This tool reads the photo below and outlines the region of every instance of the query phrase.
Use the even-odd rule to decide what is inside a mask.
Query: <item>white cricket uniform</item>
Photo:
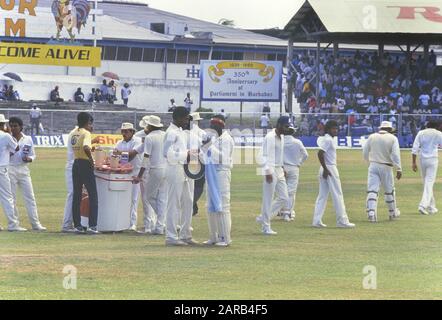
[[[11,183],[11,190],[14,200],[14,209],[15,215],[18,221],[19,214],[17,206],[17,187],[21,189],[29,220],[33,228],[38,228],[40,225],[35,197],[34,194],[28,163],[22,160],[24,156],[25,158],[24,147],[27,146],[28,150],[27,156],[34,161],[36,157],[34,148],[32,138],[23,134],[18,143],[20,149],[10,157],[9,170],[9,175]]]
[[[389,214],[392,218],[397,215],[397,206],[395,194],[393,167],[397,168],[397,171],[401,171],[401,164],[399,143],[396,137],[386,131],[380,130],[379,132],[370,135],[363,148],[364,160],[369,161],[367,193],[367,212],[368,216],[377,218],[377,207],[380,185],[384,187],[384,198],[389,210]]]
[[[14,203],[14,199],[11,190],[11,182],[9,176],[9,171],[10,153],[14,152],[18,145],[14,138],[10,134],[0,131],[0,201],[4,212],[8,221],[8,229],[14,229],[19,227],[19,223],[18,218],[15,214]]]
[[[146,136],[144,146],[144,154],[149,156],[149,163],[146,176],[146,186],[144,190],[145,195],[143,196],[146,198],[156,215],[155,222],[151,227],[152,231],[164,233],[166,217],[167,198],[166,175],[165,171],[167,163],[163,155],[164,153],[164,147],[165,131],[157,130],[152,132]]]
[[[145,230],[150,231],[154,229],[156,221],[156,216],[154,210],[147,199],[145,190],[147,189],[147,177],[149,168],[145,168],[146,170],[144,174],[140,183],[140,189],[142,205],[143,206],[144,226]],[[147,135],[144,129],[136,132],[134,136],[141,139],[143,146]],[[163,196],[166,198],[166,195]]]
[[[193,198],[185,174],[183,166],[187,159],[188,151],[186,145],[186,134],[182,129],[171,123],[166,132],[164,146],[164,150],[163,154],[167,161],[166,174],[167,193],[168,195],[167,202],[166,225],[166,240],[172,241],[183,240],[188,240],[192,238],[190,227],[192,218],[192,201],[188,200]],[[178,235],[177,228],[179,223],[183,223]]]
[[[289,206],[291,217],[294,218],[295,216],[295,210],[296,194],[299,180],[299,176],[300,166],[306,161],[308,157],[308,153],[302,142],[292,136],[284,136],[284,170],[286,173],[286,179],[288,191],[289,201]]]
[[[426,209],[433,213],[437,211],[433,190],[434,184],[436,180],[439,162],[438,155],[438,150],[439,146],[442,146],[442,132],[432,128],[422,130],[418,133],[415,139],[412,150],[412,154],[419,155],[422,179],[423,179],[424,187],[422,198],[419,207]]]
[[[141,165],[142,158],[144,150],[144,146],[142,143],[140,138],[136,137],[132,137],[131,141],[127,141],[122,140],[118,141],[115,147],[115,149],[121,152],[130,152],[135,150],[138,154],[129,162],[132,164],[134,173],[138,173],[140,169]],[[138,201],[140,190],[140,184],[132,184],[132,195],[130,212],[131,220],[131,227],[137,225],[137,217]]]
[[[65,203],[63,223],[62,226],[62,230],[69,230],[73,228],[72,206],[73,198],[73,190],[72,169],[74,161],[74,154],[71,143],[67,143],[67,160],[65,168],[65,179],[67,191],[67,195]],[[75,127],[69,134],[69,138],[73,132],[79,128]]]
[[[275,128],[268,133],[264,139],[261,151],[264,169],[263,176],[263,197],[260,221],[262,225],[263,231],[267,231],[271,229],[270,219],[281,210],[283,214],[290,214],[289,205],[288,190],[283,168],[284,150],[284,134],[279,137],[276,135]],[[271,184],[266,181],[266,175],[273,175],[273,180]]]
[[[333,137],[327,134],[325,136],[319,137],[317,143],[321,151],[324,151],[324,158],[326,166],[331,175],[324,179],[323,174],[323,168],[321,165],[319,172],[319,193],[315,204],[315,208],[313,220],[313,225],[320,223],[324,214],[329,194],[331,195],[336,214],[337,224],[348,224],[349,220],[346,211],[340,178],[337,166],[336,145]]]
[[[213,140],[208,150],[211,155],[212,163],[216,165],[216,169],[222,205],[222,212],[209,212],[209,205],[208,208],[209,240],[213,243],[223,242],[227,244],[231,244],[231,226],[230,197],[231,175],[231,170],[233,167],[233,162],[234,140],[227,131],[224,131],[221,136]],[[209,204],[210,199],[210,195],[207,191],[207,204]]]

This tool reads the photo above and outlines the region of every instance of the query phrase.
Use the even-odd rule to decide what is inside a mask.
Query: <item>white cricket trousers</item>
[[[35,197],[34,194],[31,177],[30,175],[30,171],[27,165],[23,164],[24,165],[13,166],[9,166],[9,176],[11,183],[11,191],[13,196],[14,202],[14,207],[15,217],[19,220],[19,214],[17,206],[17,189],[20,188],[22,192],[23,197],[29,220],[33,228],[37,228],[40,224]]]
[[[371,162],[369,166],[368,173],[367,200],[367,212],[368,216],[373,216],[377,217],[377,208],[380,186],[382,185],[384,192],[384,199],[387,205],[389,211],[389,215],[393,217],[396,213],[397,208],[396,203],[394,181],[393,168],[387,165]]]
[[[150,204],[147,198],[147,194],[146,191],[148,187],[148,180],[147,182],[148,173],[149,172],[145,171],[140,184],[140,191],[143,210],[143,214],[144,218],[143,220],[144,224],[144,229],[152,230],[155,226],[156,221],[155,216],[154,210]]]
[[[166,228],[166,240],[176,241],[177,240],[187,240],[192,238],[190,227],[191,227],[193,203],[193,195],[190,194],[191,192],[188,181],[186,181],[183,165],[177,164],[179,165],[168,165],[166,169],[167,199]],[[178,223],[182,223],[179,235],[177,229]]]
[[[289,199],[284,171],[282,167],[275,167],[273,174],[273,179],[272,183],[267,183],[265,174],[263,177],[263,195],[261,215],[263,229],[269,229],[271,225],[270,221],[274,215],[282,209],[283,214],[287,214],[290,213],[289,206]]]
[[[296,196],[298,186],[299,178],[299,174],[300,170],[299,166],[293,166],[285,165],[284,169],[286,173],[286,180],[288,192],[289,201],[289,205],[288,207],[290,210],[293,218],[295,214],[295,210]]]
[[[436,204],[434,196],[433,188],[436,180],[439,162],[438,158],[420,158],[421,169],[421,173],[424,185],[423,193],[421,201],[419,206],[425,209],[429,209],[433,211],[436,209]]]
[[[132,184],[132,192],[131,205],[130,212],[131,220],[130,225],[132,226],[136,226],[137,224],[137,218],[138,202],[140,191],[140,184]]]
[[[222,204],[222,212],[208,212],[209,240],[214,243],[223,242],[230,244],[231,242],[231,225],[230,202],[231,170],[217,170],[217,174]],[[206,192],[207,196],[207,204],[211,203],[210,202],[210,196],[208,192]]]
[[[8,221],[8,229],[14,229],[19,227],[19,223],[18,219],[15,215],[14,206],[14,201],[13,196],[11,190],[11,183],[8,172],[8,166],[0,166],[0,201],[7,219]]]
[[[72,171],[72,167],[73,163],[72,163],[67,162],[65,169],[65,180],[67,192],[64,211],[64,216],[62,225],[62,229],[65,230],[69,230],[73,228],[72,206],[73,198],[73,188]]]
[[[146,179],[145,196],[155,215],[152,220],[151,230],[164,231],[166,218],[167,200],[166,174],[164,168],[152,168],[148,171]]]
[[[350,223],[346,211],[339,173],[336,165],[326,165],[331,175],[324,179],[323,174],[323,169],[321,165],[319,172],[319,193],[315,204],[315,208],[313,220],[313,224],[317,224],[322,221],[323,216],[325,211],[328,199],[330,193],[335,210],[337,223],[344,224]]]

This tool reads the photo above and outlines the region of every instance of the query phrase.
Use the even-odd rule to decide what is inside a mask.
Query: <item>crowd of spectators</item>
[[[310,115],[302,118],[298,129],[305,135],[319,135],[326,120],[332,117],[338,120],[341,124],[341,134],[357,133],[368,134],[374,131],[381,120],[390,120],[398,127],[399,114],[402,114],[402,130],[409,133],[420,127],[422,121],[429,116],[442,113],[442,69],[436,67],[436,55],[431,51],[427,64],[421,55],[413,58],[408,69],[404,55],[386,53],[380,58],[376,52],[357,52],[339,56],[335,59],[333,54],[325,54],[320,57],[320,73],[319,90],[316,90],[316,58],[307,53],[295,55],[292,64],[292,74],[291,79],[294,83],[296,97],[300,105],[302,113]],[[407,114],[423,115],[423,117],[412,117]]]
[[[16,91],[12,85],[10,85],[4,84],[0,92],[0,100],[7,101],[18,101],[20,100],[20,96],[17,90]]]

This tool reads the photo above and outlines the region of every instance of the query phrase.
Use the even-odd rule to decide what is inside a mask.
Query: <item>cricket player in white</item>
[[[338,126],[337,122],[333,120],[329,120],[325,126],[325,134],[323,137],[319,137],[317,142],[319,147],[318,156],[321,166],[319,172],[319,194],[316,201],[312,227],[321,228],[327,227],[322,221],[326,206],[329,194],[331,194],[333,203],[336,213],[337,227],[342,228],[352,228],[356,226],[352,223],[350,223],[347,214],[337,165],[336,146],[334,139],[338,132]]]
[[[192,119],[191,126],[191,132],[198,137],[198,142],[197,146],[198,150],[202,145],[202,142],[205,141],[207,136],[205,131],[199,127],[199,122],[203,119],[198,112],[190,113]],[[193,215],[196,215],[198,212],[198,202],[204,190],[205,180],[204,176],[199,179],[194,181],[194,188],[193,211]]]
[[[11,154],[9,168],[9,175],[11,183],[11,190],[14,200],[15,215],[18,220],[19,214],[17,207],[17,189],[20,188],[22,193],[29,220],[34,231],[46,231],[47,229],[41,225],[38,215],[36,202],[33,190],[32,182],[29,169],[28,164],[34,161],[36,157],[32,139],[30,136],[27,136],[22,133],[23,127],[23,122],[20,118],[14,117],[9,118],[9,124],[12,136],[18,142],[19,150],[12,154]]]
[[[291,135],[284,135],[284,169],[286,178],[289,200],[289,204],[290,214],[284,216],[284,220],[288,222],[294,220],[296,215],[295,210],[296,195],[299,179],[300,166],[306,161],[308,157],[308,153],[302,142]]]
[[[225,127],[225,118],[221,115],[215,115],[211,121],[211,129],[216,132],[216,138],[213,137],[211,143],[206,144],[203,148],[205,154],[210,154],[210,158],[216,169],[217,186],[215,187],[219,193],[221,202],[220,212],[211,212],[212,209],[210,205],[211,190],[209,184],[207,192],[209,239],[203,243],[206,245],[214,245],[224,247],[231,245],[231,224],[230,201],[231,170],[233,167],[233,159],[234,143],[233,139],[227,131],[223,131]],[[208,184],[212,183],[209,177],[206,177]]]
[[[166,217],[166,245],[179,246],[194,245],[198,243],[192,239],[191,229],[192,213],[192,206],[193,198],[187,185],[184,169],[184,164],[192,153],[187,149],[186,142],[186,137],[183,128],[189,128],[189,113],[187,109],[183,107],[176,107],[173,113],[173,120],[166,132],[163,156],[167,159],[166,175],[167,193],[168,193]],[[177,228],[180,221],[182,225],[178,234]]]
[[[13,196],[11,190],[11,184],[9,176],[9,171],[10,153],[13,153],[19,150],[17,142],[10,134],[5,132],[5,123],[9,121],[0,113],[0,186],[0,201],[4,212],[8,221],[8,231],[19,231],[17,232],[27,231],[27,229],[20,227],[18,219],[15,214]],[[0,231],[3,230],[0,225]]]
[[[381,183],[384,189],[384,198],[388,208],[390,220],[394,220],[400,216],[400,212],[397,206],[395,192],[393,172],[394,167],[397,172],[396,177],[399,181],[402,176],[399,142],[397,138],[392,134],[393,130],[392,123],[388,121],[382,121],[379,132],[371,135],[365,143],[363,147],[363,155],[365,160],[369,162],[367,200],[367,214],[370,222],[377,222],[377,209],[378,197]]]
[[[155,224],[152,228],[151,233],[155,235],[164,235],[165,231],[166,210],[167,202],[167,192],[165,172],[166,164],[166,160],[163,155],[164,153],[164,144],[165,132],[161,130],[163,126],[159,117],[155,116],[151,116],[146,122],[149,132],[145,139],[144,148],[144,155],[142,165],[137,177],[134,179],[134,183],[138,183],[144,179],[146,180],[146,185],[143,191],[145,196],[156,215]]]
[[[140,138],[134,137],[135,131],[133,124],[129,123],[123,123],[121,127],[121,134],[123,135],[123,139],[118,142],[115,147],[114,154],[120,155],[124,152],[128,152],[129,156],[129,161],[133,167],[133,172],[139,172],[140,166],[141,166],[142,156],[144,152],[144,146],[142,143]],[[138,201],[140,190],[139,184],[133,184],[132,189],[132,196],[130,212],[131,219],[129,231],[137,231],[137,217]]]
[[[283,166],[284,154],[284,133],[289,131],[289,117],[283,116],[278,119],[276,128],[270,131],[266,136],[263,142],[262,149],[262,162],[264,173],[263,186],[261,215],[256,218],[256,221],[262,225],[262,231],[264,235],[275,235],[278,233],[271,229],[271,220],[281,209],[283,216],[290,215],[289,202],[287,187]]]
[[[147,174],[148,168],[144,168],[146,169],[140,183],[140,190],[144,216],[144,233],[151,234],[153,229],[155,228],[156,220],[156,216],[154,211],[152,207],[146,197],[147,181]],[[146,136],[149,134],[149,131],[147,122],[151,116],[149,115],[143,117],[139,124],[139,126],[144,129],[136,132],[134,136],[140,138],[144,146]],[[163,195],[163,200],[166,201],[166,195]]]
[[[439,146],[442,146],[442,132],[436,129],[440,125],[436,122],[431,121],[427,124],[426,129],[420,131],[417,135],[414,142],[412,150],[412,165],[414,173],[418,171],[417,156],[419,155],[421,169],[421,173],[424,185],[423,195],[418,208],[419,213],[424,214],[422,215],[434,214],[438,212],[433,191],[434,184],[436,180],[439,162],[438,157],[438,150]]]

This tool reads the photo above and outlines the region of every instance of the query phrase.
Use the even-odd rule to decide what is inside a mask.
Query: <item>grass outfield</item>
[[[261,206],[261,178],[255,175],[255,167],[251,165],[239,165],[233,170],[232,187],[233,246],[226,248],[187,247],[183,248],[164,247],[164,237],[142,236],[127,233],[111,235],[85,236],[59,234],[65,198],[64,172],[65,150],[39,149],[37,162],[31,168],[40,217],[43,224],[50,229],[47,233],[19,233],[0,232],[0,299],[268,299],[442,299],[442,214],[431,216],[421,216],[416,213],[422,187],[419,175],[412,172],[410,151],[403,152],[404,178],[397,185],[398,202],[402,215],[399,221],[390,223],[382,198],[379,207],[380,224],[370,224],[366,221],[365,206],[367,166],[361,159],[361,151],[339,151],[338,159],[345,200],[350,219],[357,225],[355,230],[335,229],[335,215],[330,201],[323,221],[330,226],[323,230],[310,228],[315,199],[318,191],[316,151],[310,151],[310,158],[302,169],[298,194],[296,222],[289,223],[274,219],[271,227],[280,234],[273,237],[263,237],[255,220]],[[62,286],[64,275],[62,271],[65,265],[74,265],[78,271],[77,290],[65,290]],[[364,290],[362,284],[364,276],[363,267],[371,264],[377,268],[377,290]],[[204,211],[194,218],[194,236],[199,242],[207,239],[207,220]],[[21,200],[19,201],[22,225],[30,227]],[[441,205],[441,183],[434,189]],[[0,217],[0,225],[7,226],[3,213]]]

